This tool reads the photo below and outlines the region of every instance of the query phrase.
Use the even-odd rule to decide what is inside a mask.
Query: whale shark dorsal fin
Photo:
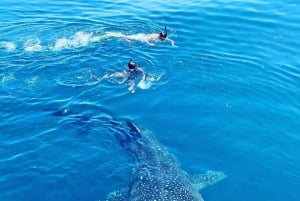
[[[129,192],[129,188],[125,187],[127,188],[123,188],[119,190],[115,191],[112,192],[107,195],[104,201],[127,201],[128,194]]]
[[[209,186],[213,185],[217,183],[226,177],[226,176],[223,172],[213,171],[210,170],[203,174],[201,174],[189,175],[189,179],[193,186],[199,191]]]

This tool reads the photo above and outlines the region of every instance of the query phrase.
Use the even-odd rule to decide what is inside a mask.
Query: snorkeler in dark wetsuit
[[[146,77],[144,70],[140,67],[137,64],[134,60],[130,60],[126,69],[125,69],[121,72],[115,72],[111,74],[107,74],[102,77],[101,80],[104,79],[111,78],[115,78],[122,79],[117,83],[121,84],[127,81],[129,82],[128,86],[128,90],[131,92],[134,92],[135,82],[134,83],[135,78],[141,75],[142,77],[140,81],[140,82],[145,81]]]
[[[154,41],[169,41],[173,47],[177,47],[174,42],[174,41],[168,38],[167,29],[165,25],[165,29],[164,32],[148,34],[139,33],[139,34],[130,35],[126,35],[122,33],[118,32],[108,32],[106,33],[106,37],[116,37],[123,38],[129,41],[135,40],[145,42],[149,45],[154,46],[155,44],[151,42]]]
[[[131,80],[135,79],[140,73],[142,76],[141,82],[142,81],[146,80],[145,79],[145,74],[144,70],[140,67],[139,67],[135,61],[131,60],[128,62],[128,66],[125,70],[127,75],[127,79]]]

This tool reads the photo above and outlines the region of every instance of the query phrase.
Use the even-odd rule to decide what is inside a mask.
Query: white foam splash
[[[39,38],[31,38],[24,41],[23,47],[24,51],[31,52],[39,52],[44,50],[60,51],[58,50],[77,48],[84,47],[88,45],[90,44],[88,43],[98,42],[106,37],[106,36],[101,35],[103,36],[95,35],[94,33],[90,32],[78,31],[73,35],[68,38],[65,37],[59,38],[55,41],[55,43],[53,47],[43,47],[41,46],[41,42]],[[11,42],[4,41],[0,41],[0,49],[2,48],[7,50],[8,51],[13,51],[17,48],[15,43]]]
[[[152,82],[148,81],[141,81],[136,85],[141,89],[147,89],[151,87],[152,86]]]
[[[27,84],[31,84],[32,85],[36,83],[36,81],[40,78],[38,76],[34,76],[34,77],[29,78],[25,80]]]
[[[72,36],[68,38],[60,38],[56,40],[54,47],[51,48],[52,50],[57,51],[64,49],[78,48],[87,46],[90,42],[97,42],[101,40],[103,38],[100,36],[94,36],[94,34],[92,33],[87,33],[82,31],[78,31],[80,32],[77,32]]]
[[[16,79],[13,73],[9,73],[5,75],[3,75],[2,79],[2,83],[9,82],[7,81],[15,80]]]
[[[161,76],[148,75],[145,81],[141,81],[137,84],[137,88],[138,87],[141,89],[149,89],[153,84],[155,82],[159,81],[161,78]]]
[[[34,38],[36,39],[29,39],[25,41],[24,46],[24,50],[26,51],[33,52],[37,52],[42,51],[42,45],[41,47],[39,38]]]
[[[16,45],[12,42],[1,41],[0,44],[0,48],[3,48],[7,50],[8,51],[14,51],[16,49]]]

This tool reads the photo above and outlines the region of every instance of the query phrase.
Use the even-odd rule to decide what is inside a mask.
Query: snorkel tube
[[[165,25],[165,35],[167,38],[167,29]]]

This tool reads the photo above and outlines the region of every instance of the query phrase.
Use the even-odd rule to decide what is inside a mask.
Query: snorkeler
[[[126,35],[122,33],[118,32],[108,32],[106,33],[106,37],[117,37],[122,38],[128,41],[132,41],[133,40],[145,42],[149,45],[153,46],[156,45],[152,42],[159,41],[169,41],[173,47],[177,47],[174,42],[174,41],[169,38],[168,37],[167,29],[165,25],[165,29],[164,32],[148,34],[139,33],[139,34],[130,35]]]
[[[100,79],[114,78],[119,79],[118,83],[121,84],[126,82],[127,80],[128,82],[128,90],[133,93],[134,92],[135,82],[134,83],[135,78],[139,76],[140,75],[142,76],[140,82],[141,82],[145,81],[146,77],[146,75],[143,69],[137,65],[137,64],[134,60],[130,60],[128,63],[128,66],[121,72],[115,72],[110,74],[106,74]]]

